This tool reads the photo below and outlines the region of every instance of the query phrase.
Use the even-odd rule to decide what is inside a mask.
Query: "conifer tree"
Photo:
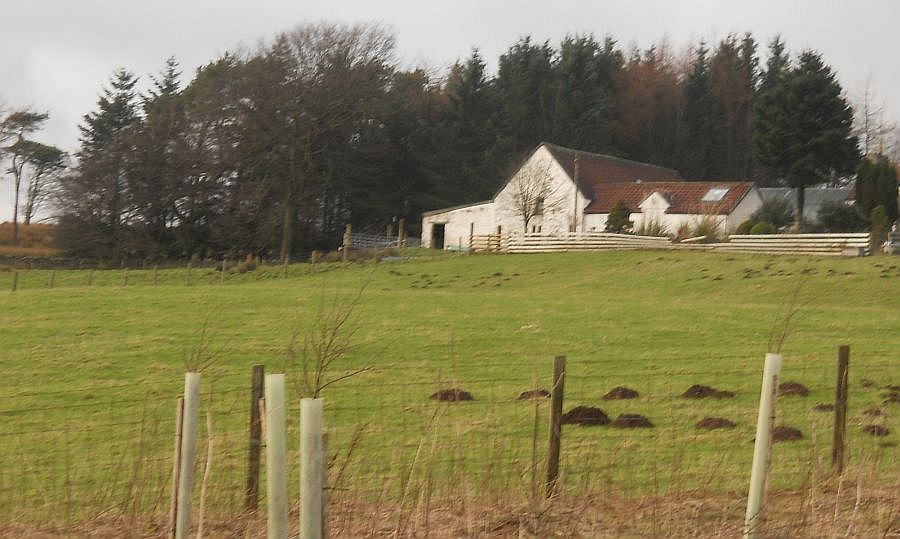
[[[796,215],[798,230],[802,222],[805,187],[828,181],[853,172],[859,160],[856,137],[852,133],[853,111],[842,95],[842,90],[834,74],[817,52],[808,51],[801,54],[797,68],[788,71],[782,80],[762,96],[757,111],[757,125],[754,140],[755,151],[759,160],[782,178],[787,185],[798,190]]]

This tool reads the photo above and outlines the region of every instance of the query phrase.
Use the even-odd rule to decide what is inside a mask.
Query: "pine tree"
[[[612,38],[607,38],[602,44],[597,42],[592,35],[584,36],[568,36],[560,45],[558,61],[554,65],[553,142],[589,151],[603,152],[612,150],[615,128],[615,79],[623,66],[623,57]]]
[[[66,247],[99,256],[119,256],[127,253],[123,226],[129,224],[131,215],[128,199],[128,172],[134,160],[132,152],[134,129],[139,123],[138,105],[134,88],[138,79],[124,68],[113,72],[109,85],[98,100],[97,110],[84,116],[81,130],[81,146],[77,154],[79,163],[74,175],[65,181],[61,193],[63,213],[60,218],[60,242]]]
[[[853,173],[859,160],[856,137],[852,133],[853,111],[842,95],[842,90],[833,73],[816,52],[808,51],[800,55],[798,67],[786,73],[782,81],[764,95],[757,110],[757,121],[754,142],[756,154],[760,162],[782,177],[789,186],[798,189],[796,218],[799,227],[802,222],[805,187],[831,180],[838,176]]]
[[[695,52],[690,72],[685,83],[683,112],[682,117],[682,136],[680,142],[680,164],[678,168],[683,176],[691,180],[704,180],[708,178],[712,147],[713,136],[711,82],[710,66],[705,43],[701,41]]]
[[[520,155],[534,148],[539,142],[551,139],[553,127],[552,102],[552,89],[553,81],[552,64],[555,53],[547,42],[540,45],[532,43],[530,36],[526,36],[507,50],[499,59],[498,75],[495,82],[501,109],[500,126],[502,130],[504,149],[512,155]]]

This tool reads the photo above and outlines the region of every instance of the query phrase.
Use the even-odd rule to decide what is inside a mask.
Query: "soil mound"
[[[602,399],[607,400],[612,400],[633,399],[639,397],[639,393],[632,389],[622,386],[618,386],[613,389],[603,396]]]
[[[551,394],[547,391],[543,389],[535,389],[523,392],[518,396],[518,400],[537,400],[541,399],[550,398]]]
[[[779,394],[782,396],[801,396],[805,397],[809,395],[809,390],[803,385],[797,382],[785,382],[779,385]]]
[[[714,398],[730,398],[734,397],[734,392],[728,391],[718,390],[709,386],[695,384],[686,390],[681,397],[693,399]]]
[[[450,388],[438,391],[432,394],[429,398],[434,400],[450,402],[465,401],[470,401],[474,400],[473,396],[468,392],[457,388]]]
[[[711,430],[725,428],[733,428],[737,425],[728,419],[713,417],[707,417],[699,421],[694,428],[701,429]]]
[[[864,410],[862,413],[867,416],[872,417],[883,417],[884,415],[884,411],[879,408],[871,408]]]
[[[822,403],[821,403],[814,405],[813,410],[818,411],[833,411],[834,409],[834,404]]]
[[[866,425],[862,430],[866,433],[878,437],[882,437],[887,436],[890,432],[888,428],[881,425]]]
[[[799,440],[803,438],[802,432],[798,429],[788,426],[776,426],[773,432],[773,441],[777,442]]]
[[[900,403],[900,389],[896,386],[888,386],[887,388],[888,392],[883,395],[885,404],[895,404]]]
[[[637,414],[621,414],[613,421],[612,426],[619,428],[631,429],[638,428],[652,428],[654,425],[644,416]]]
[[[610,419],[603,411],[596,407],[576,406],[564,414],[561,419],[561,424],[575,424],[587,426],[606,425],[610,423]]]

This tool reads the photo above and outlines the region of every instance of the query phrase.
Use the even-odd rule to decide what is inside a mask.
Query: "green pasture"
[[[346,306],[363,290],[348,327],[355,328],[349,351],[329,373],[332,377],[367,369],[324,390],[335,496],[411,498],[426,490],[435,496],[465,491],[527,497],[534,476],[540,477],[546,450],[548,405],[515,400],[519,393],[534,387],[549,388],[554,355],[568,357],[565,410],[576,405],[598,406],[612,418],[622,413],[644,414],[656,427],[648,429],[566,426],[563,433],[562,488],[576,492],[609,489],[632,494],[667,493],[696,489],[713,492],[743,492],[747,486],[764,356],[798,289],[796,309],[783,344],[783,380],[803,383],[811,395],[780,398],[778,423],[801,429],[804,439],[774,445],[772,489],[795,488],[825,476],[830,465],[832,415],[812,408],[833,401],[837,346],[850,344],[849,466],[872,471],[871,480],[888,485],[898,482],[899,404],[884,404],[887,385],[900,385],[900,257],[841,258],[634,251],[535,255],[462,256],[412,251],[413,257],[388,262],[264,267],[244,273],[199,269],[158,270],[0,271],[0,419],[0,510],[16,518],[64,522],[111,510],[135,513],[164,510],[168,502],[175,406],[187,361],[206,361],[197,472],[202,472],[206,451],[206,413],[211,421],[213,446],[208,503],[216,511],[241,509],[246,471],[251,365],[264,363],[268,372],[286,372],[290,381],[289,450],[297,454],[301,368],[285,354],[293,334],[299,348],[317,321]],[[689,400],[678,396],[695,383],[735,392],[730,400]],[[450,404],[428,400],[430,393],[452,386],[471,392],[475,401]],[[693,424],[710,415],[737,422],[733,430],[698,431]],[[617,385],[638,390],[638,400],[603,401],[601,397]],[[891,434],[874,438],[861,430],[871,423],[887,427]]]

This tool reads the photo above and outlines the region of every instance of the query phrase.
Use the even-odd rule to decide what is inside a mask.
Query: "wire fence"
[[[524,366],[511,359],[451,364],[437,370],[430,364],[379,363],[325,392],[330,518],[349,520],[360,505],[383,500],[401,508],[428,499],[530,498],[543,495],[546,477],[549,399],[520,397],[522,392],[537,389],[550,390],[551,363]],[[749,476],[762,360],[739,355],[709,359],[719,369],[681,368],[677,358],[640,366],[610,358],[570,361],[566,370],[564,412],[579,406],[596,408],[608,421],[563,425],[559,487],[570,495],[612,494],[629,497],[697,492],[730,493],[745,491]],[[176,400],[181,391],[179,379],[147,383],[100,383],[95,387],[53,391],[10,387],[0,395],[0,450],[4,456],[0,474],[0,511],[13,521],[67,524],[104,515],[165,515],[171,495]],[[195,484],[206,484],[204,505],[208,514],[239,514],[245,511],[250,445],[251,372],[222,368],[203,376]],[[774,490],[796,489],[830,474],[834,418],[828,407],[834,401],[836,369],[834,358],[810,358],[785,362],[782,393],[778,403],[778,425],[795,429],[799,438],[774,444],[770,486]],[[851,363],[849,428],[846,444],[851,466],[868,469],[873,483],[895,486],[900,479],[897,445],[898,357],[894,351],[856,353]],[[299,394],[291,392],[287,424],[290,478],[299,474]],[[709,417],[728,421],[733,426],[709,430],[696,426]],[[471,400],[442,401],[433,397],[443,395],[470,396]],[[298,373],[288,373],[289,387],[299,387]],[[297,498],[298,481],[290,480],[289,496]],[[265,507],[265,487],[260,488],[260,507]],[[713,390],[727,393],[697,399]]]

